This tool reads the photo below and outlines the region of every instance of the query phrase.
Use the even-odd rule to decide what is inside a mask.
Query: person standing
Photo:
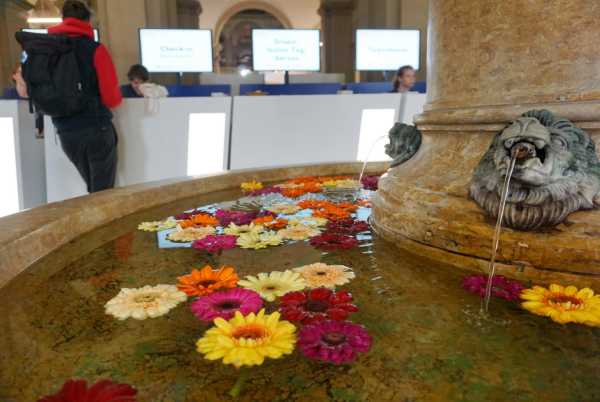
[[[63,22],[48,29],[49,35],[66,35],[72,39],[82,82],[89,100],[82,110],[74,114],[52,118],[61,141],[63,151],[75,166],[86,183],[88,192],[93,193],[114,187],[117,163],[117,135],[112,122],[112,109],[120,105],[122,98],[114,65],[108,50],[101,44],[94,41],[93,29],[90,23],[91,12],[83,2],[76,0],[66,0],[62,10]]]

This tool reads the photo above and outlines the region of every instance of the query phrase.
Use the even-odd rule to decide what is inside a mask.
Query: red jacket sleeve
[[[105,47],[101,43],[96,50],[94,56],[94,65],[98,79],[99,88],[102,102],[107,108],[116,108],[122,101],[122,97],[115,68],[111,56]]]

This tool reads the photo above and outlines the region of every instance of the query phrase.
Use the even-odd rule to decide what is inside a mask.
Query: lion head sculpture
[[[507,201],[503,222],[505,226],[521,230],[535,230],[543,227],[554,226],[564,221],[569,214],[579,210],[590,209],[600,206],[600,164],[593,141],[588,134],[566,119],[557,118],[548,110],[534,110],[524,114],[497,135],[476,169],[470,188],[470,196],[491,216],[497,219],[503,185],[514,156],[515,165],[507,196]]]
[[[400,165],[410,159],[419,150],[421,143],[421,132],[414,126],[401,123],[396,123],[389,133],[389,137],[390,143],[385,146],[385,153],[393,159],[391,166],[394,167]]]

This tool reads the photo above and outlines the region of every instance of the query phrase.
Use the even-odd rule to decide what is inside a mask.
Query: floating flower
[[[189,212],[184,212],[175,216],[175,219],[180,220],[186,220],[191,219],[194,215],[199,214],[203,214],[206,212],[199,209],[195,209]]]
[[[266,208],[267,210],[276,214],[290,215],[295,213],[299,211],[300,209],[301,208],[296,205],[292,204],[274,204],[271,206]]]
[[[321,233],[320,230],[310,226],[300,225],[294,225],[296,226],[291,226],[285,229],[279,230],[278,235],[285,239],[296,240],[305,240],[312,237],[319,235]]]
[[[234,288],[238,281],[238,277],[233,268],[225,266],[220,268],[219,270],[213,270],[211,266],[206,266],[199,270],[194,269],[190,274],[182,276],[178,278],[179,282],[177,286],[178,289],[184,292],[189,296],[204,296],[212,293],[220,289],[229,288]]]
[[[253,219],[257,217],[257,213],[253,212],[249,212],[229,211],[220,209],[216,211],[215,216],[223,227],[226,227],[233,223],[237,225],[246,225],[251,223]]]
[[[236,236],[240,236],[244,234],[259,234],[264,231],[264,227],[261,225],[257,225],[253,223],[246,225],[236,225],[235,223],[231,223],[228,227],[224,229],[224,233],[228,235]]]
[[[256,313],[262,308],[262,300],[259,294],[253,291],[245,289],[236,288],[228,290],[215,292],[207,296],[196,299],[191,306],[191,310],[199,320],[212,322],[216,318],[221,318],[227,320],[232,318],[237,310],[245,316],[250,313]]]
[[[129,385],[116,383],[109,380],[103,380],[96,383],[89,387],[85,380],[67,380],[58,393],[41,398],[37,402],[136,402],[136,397],[137,391]]]
[[[177,226],[178,222],[173,219],[168,219],[161,221],[143,222],[138,225],[138,230],[151,232],[155,232],[164,230],[171,229]]]
[[[323,287],[332,288],[346,284],[351,280],[355,278],[355,275],[351,268],[341,265],[329,265],[322,263],[316,263],[292,269],[294,272],[298,272],[307,283],[307,287],[314,288]]]
[[[200,213],[192,216],[190,219],[179,222],[179,224],[182,228],[204,226],[216,226],[219,224],[219,220],[212,216],[204,213]]]
[[[302,292],[290,292],[281,297],[279,310],[283,318],[287,320],[304,324],[310,324],[318,321],[333,320],[346,320],[350,313],[358,311],[358,308],[352,304],[353,298],[351,294],[345,291],[335,292],[329,289],[323,288],[318,288]]]
[[[267,247],[280,245],[283,241],[282,237],[278,235],[271,232],[267,232],[259,235],[255,233],[248,233],[240,235],[237,239],[237,245],[245,249],[255,249],[255,250],[267,248]]]
[[[370,228],[367,222],[357,220],[349,219],[341,220],[329,222],[326,228],[328,233],[332,233],[344,235],[354,235],[363,232],[368,231]]]
[[[258,293],[266,300],[270,302],[274,301],[276,298],[290,292],[302,290],[306,287],[306,283],[300,276],[300,274],[287,270],[283,272],[274,271],[268,274],[266,273],[261,273],[256,276],[248,276],[243,280],[239,280],[239,286],[252,290]]]
[[[300,196],[304,195],[308,193],[317,193],[322,191],[320,184],[314,183],[306,183],[306,184],[292,188],[286,188],[282,189],[282,194],[287,197],[292,198],[296,198]]]
[[[374,191],[378,190],[378,184],[380,177],[381,176],[377,176],[373,175],[374,176],[364,176],[361,181],[361,183],[364,189]]]
[[[232,235],[221,235],[219,236],[211,235],[203,238],[204,239],[197,240],[192,243],[192,247],[199,250],[204,250],[211,254],[215,254],[221,252],[222,250],[233,249],[236,245],[237,237]]]
[[[263,225],[270,222],[272,222],[276,219],[271,215],[265,215],[256,218],[251,222],[255,225]]]
[[[322,187],[326,187],[338,189],[359,189],[360,187],[358,180],[348,179],[343,179],[341,180],[332,180],[326,181],[322,183]]]
[[[288,226],[288,220],[280,218],[273,221],[264,224],[265,227],[270,230],[277,230],[282,229]]]
[[[214,321],[215,327],[209,329],[197,343],[197,349],[208,360],[222,360],[224,364],[230,364],[236,367],[262,365],[265,358],[277,359],[292,353],[296,342],[295,327],[289,322],[280,320],[280,314],[276,312],[267,315],[263,309],[258,314],[250,313],[247,317],[236,311],[234,318],[228,321],[218,317]]]
[[[321,235],[314,237],[310,239],[310,244],[317,248],[324,250],[331,251],[342,249],[348,249],[352,248],[358,244],[358,242],[355,238],[351,236],[341,235],[335,234],[325,233]]]
[[[524,288],[520,282],[509,279],[501,275],[497,275],[493,277],[492,286],[492,295],[509,301],[519,301],[521,293]],[[482,298],[485,297],[488,278],[488,275],[471,275],[463,279],[463,288],[469,292],[480,295]]]
[[[105,310],[106,314],[112,315],[120,320],[124,320],[130,317],[139,320],[143,320],[147,318],[155,318],[165,314],[182,302],[186,301],[187,295],[178,290],[176,286],[170,285],[158,285],[156,286],[146,286],[136,289],[122,288],[119,294],[105,304]]]
[[[216,231],[214,227],[207,226],[205,227],[189,227],[184,229],[178,230],[172,232],[167,235],[167,240],[174,242],[191,242],[205,238],[207,236],[214,234]]]
[[[282,189],[276,186],[270,186],[260,189],[254,190],[247,194],[250,196],[259,196],[271,194],[277,194],[281,193]]]
[[[316,323],[308,325],[302,328],[299,333],[298,347],[306,357],[339,365],[353,362],[357,357],[359,353],[367,353],[371,347],[372,339],[364,327],[348,322],[331,320]]]
[[[329,222],[327,219],[319,217],[304,217],[306,218],[293,219],[289,221],[289,225],[291,226],[302,225],[316,227],[321,227],[325,226]]]
[[[564,287],[556,284],[551,284],[548,289],[543,287],[535,286],[531,289],[526,289],[521,294],[521,298],[526,301],[521,304],[523,308],[535,314],[549,317],[554,321],[563,324],[571,322],[583,324],[591,326],[600,327],[600,295],[595,295],[592,289],[586,288],[579,290],[573,286]]]
[[[250,192],[262,189],[263,188],[263,184],[259,182],[255,181],[250,181],[252,182],[245,182],[241,184],[241,188],[243,192]]]

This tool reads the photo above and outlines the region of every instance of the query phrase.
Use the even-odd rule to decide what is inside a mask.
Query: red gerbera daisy
[[[369,226],[367,222],[357,220],[349,219],[344,220],[334,221],[328,223],[327,228],[327,233],[332,233],[344,235],[352,235],[367,231],[369,230]]]
[[[323,288],[319,288],[301,292],[289,292],[280,299],[280,311],[284,320],[299,322],[303,324],[307,324],[327,320],[345,320],[350,313],[358,311],[358,307],[352,304],[353,298],[349,292],[343,291],[335,292],[329,289]]]
[[[354,237],[345,235],[341,235],[334,233],[324,233],[323,235],[312,237],[309,243],[315,247],[323,250],[332,251],[340,249],[348,249],[352,248],[358,244],[358,241]]]
[[[69,380],[63,386],[59,392],[53,395],[46,396],[38,400],[38,402],[136,402],[136,397],[137,391],[129,385],[115,383],[109,380],[103,380],[96,383],[89,388],[85,380]]]

